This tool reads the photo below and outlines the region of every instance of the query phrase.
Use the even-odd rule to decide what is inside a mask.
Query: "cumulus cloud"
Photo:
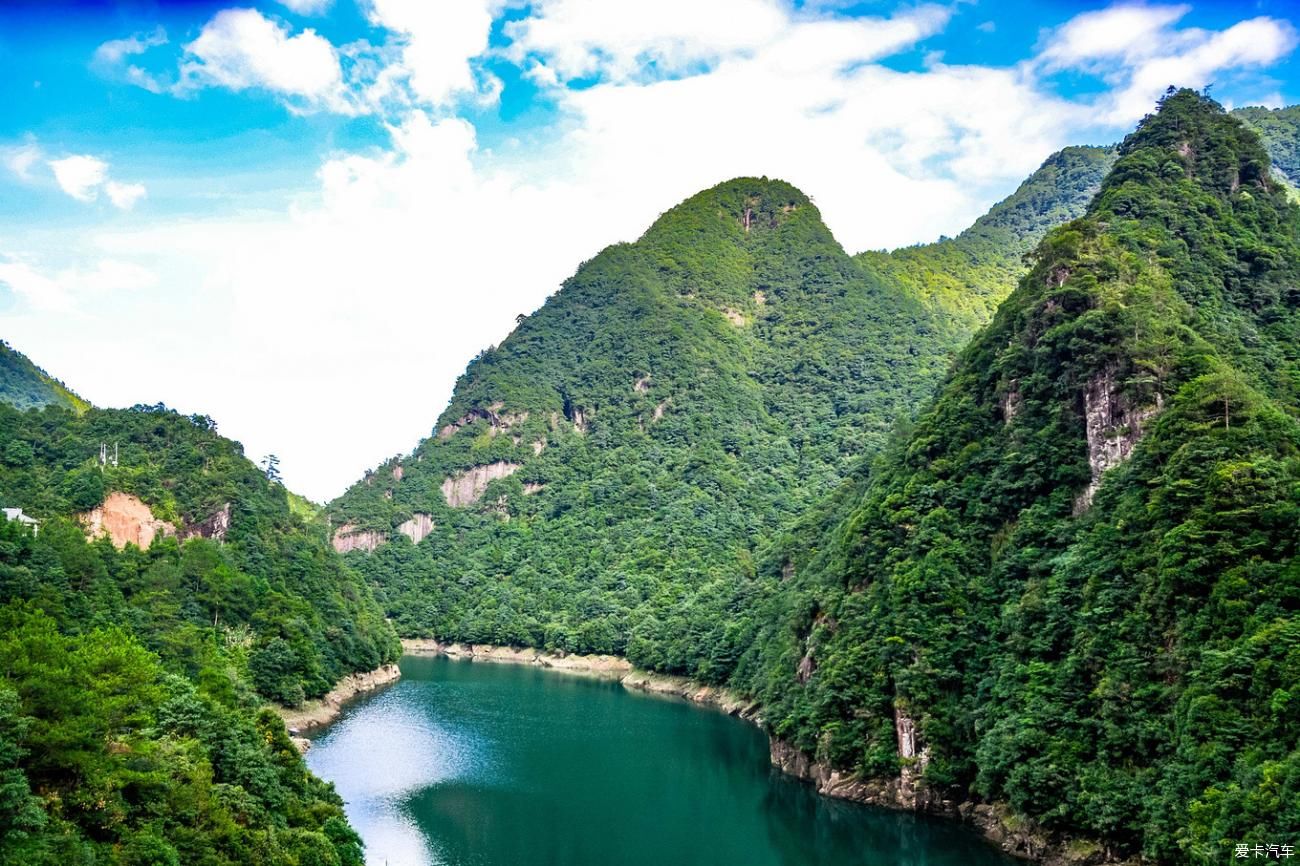
[[[73,198],[83,202],[92,202],[96,200],[100,189],[107,179],[108,165],[104,161],[90,155],[75,155],[48,162],[57,182],[64,192]]]
[[[96,201],[102,190],[114,206],[122,210],[129,210],[148,193],[145,186],[138,183],[122,183],[109,178],[109,164],[97,157],[89,155],[74,155],[47,162],[57,183],[64,192],[76,200],[88,203]]]
[[[113,205],[122,210],[131,210],[137,202],[145,197],[147,193],[145,186],[138,183],[125,184],[114,181],[108,181],[104,187],[105,191]]]
[[[1157,6],[1120,4],[1080,15],[1050,33],[1035,63],[1043,73],[1074,69],[1098,76],[1111,87],[1098,102],[1106,121],[1115,124],[1131,122],[1147,112],[1163,90],[1171,85],[1199,88],[1212,83],[1218,74],[1244,69],[1257,68],[1275,63],[1293,51],[1298,41],[1295,27],[1289,21],[1263,16],[1242,21],[1222,31],[1174,27],[1192,8],[1186,5]]]
[[[476,67],[474,61],[487,51],[496,0],[466,0],[456,3],[430,3],[425,0],[370,0],[368,14],[370,22],[393,33],[401,58],[382,73],[383,85],[390,86],[395,79],[405,79],[416,101],[434,105],[445,105],[459,95],[494,95],[496,83],[489,74]]]
[[[345,95],[339,57],[334,45],[310,28],[291,35],[287,26],[272,20],[253,9],[227,9],[219,12],[205,25],[197,38],[183,47],[187,55],[181,64],[178,91],[184,92],[207,86],[218,86],[237,91],[253,88],[261,88],[290,99],[299,109],[326,108],[346,113],[352,109]]]

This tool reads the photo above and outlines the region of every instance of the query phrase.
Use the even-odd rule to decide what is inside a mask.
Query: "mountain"
[[[1276,109],[1269,109],[1261,107],[1247,107],[1235,110],[1231,113],[1258,134],[1277,171],[1294,187],[1300,187],[1300,105]]]
[[[826,515],[837,517],[761,560],[757,578],[781,588],[767,600],[760,637],[742,655],[733,683],[757,696],[786,766],[822,765],[821,784],[839,783],[861,798],[944,811],[1006,816],[998,832],[1021,832],[1099,859],[1141,855],[1156,863],[1220,863],[1244,840],[1300,844],[1300,617],[1300,219],[1257,136],[1207,98],[1187,90],[1171,93],[1118,148],[1118,158],[1084,216],[1050,232],[1033,253],[1033,268],[962,355],[933,401]]]
[[[1000,202],[957,237],[887,252],[867,251],[856,256],[860,263],[883,280],[895,283],[952,323],[959,346],[991,319],[999,303],[1009,295],[1026,270],[1024,257],[1032,251],[1047,230],[1082,215],[1115,160],[1114,147],[1068,147],[1050,156],[1011,196]]]
[[[1024,264],[1020,252],[1052,224],[1080,211],[1111,158],[1105,149],[1071,148],[1051,158],[1012,196],[960,237],[893,255],[845,256],[804,194],[780,181],[740,178],[699,194],[665,214],[635,243],[611,247],[589,262],[504,342],[472,361],[432,434],[408,456],[386,462],[329,506],[338,549],[379,552],[355,558],[402,634],[627,654],[639,664],[716,680],[728,675],[754,626],[749,615],[762,588],[747,578],[756,552],[824,497],[929,394],[977,319]],[[957,285],[1000,280],[969,310],[954,302]]]
[[[339,549],[383,547],[353,563],[373,580],[401,633],[637,655],[634,641],[674,642],[673,666],[721,673],[743,637],[719,611],[732,604],[753,545],[835,486],[850,465],[884,439],[892,423],[932,389],[949,361],[934,318],[919,303],[868,275],[837,245],[811,201],[787,183],[744,177],[700,193],[663,215],[637,242],[609,247],[587,263],[500,345],[473,359],[431,435],[410,456],[385,463],[329,506]]]
[[[394,661],[400,648],[367,586],[330,546],[325,525],[307,523],[293,513],[286,490],[254,464],[204,416],[182,416],[161,406],[76,412],[53,405],[24,411],[0,403],[0,501],[39,521],[39,528],[0,517],[0,799],[0,863],[329,863],[361,866],[361,847],[332,788],[310,775],[267,699],[293,705],[325,693],[343,676]]]
[[[80,412],[88,408],[89,404],[31,362],[26,356],[14,349],[6,342],[0,339],[0,401],[24,409],[49,405],[58,405]]]

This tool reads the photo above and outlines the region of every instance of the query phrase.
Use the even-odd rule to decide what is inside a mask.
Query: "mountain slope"
[[[884,280],[895,282],[951,322],[959,345],[990,320],[999,303],[1009,295],[1026,270],[1024,259],[1048,230],[1082,214],[1115,160],[1114,148],[1068,147],[1050,156],[1011,196],[1000,202],[957,237],[887,252],[863,252],[856,259]]]
[[[39,529],[0,519],[0,863],[64,863],[361,864],[360,841],[346,823],[338,795],[308,773],[278,716],[264,706],[264,698],[292,704],[322,694],[344,675],[394,661],[400,648],[366,586],[330,547],[324,526],[307,525],[292,514],[284,488],[270,480],[203,416],[184,417],[159,406],[77,413],[54,406],[23,412],[0,404],[0,502],[41,520]],[[88,541],[87,528],[104,534]]]
[[[1300,843],[1300,717],[1291,695],[1300,676],[1300,574],[1296,554],[1300,507],[1300,223],[1256,136],[1193,91],[1178,91],[1119,146],[1119,158],[1084,217],[1051,232],[1035,252],[1033,269],[971,345],[916,426],[890,446],[842,520],[763,563],[759,571],[781,587],[762,618],[771,623],[741,662],[735,682],[762,697],[773,734],[822,764],[852,772],[878,798],[936,809],[972,798],[1003,802],[1051,836],[1098,838],[1112,854],[1142,853],[1158,862],[1222,862],[1242,840]]]
[[[1247,107],[1234,110],[1232,114],[1257,133],[1270,156],[1273,165],[1293,187],[1300,187],[1300,105],[1276,109],[1269,109],[1261,107]]]
[[[866,275],[838,246],[805,195],[778,181],[740,178],[699,194],[661,217],[638,242],[608,248],[588,263],[504,342],[472,361],[432,436],[409,457],[383,465],[330,506],[339,547],[387,545],[355,564],[377,583],[400,630],[412,634],[638,655],[637,646],[674,646],[662,665],[717,677],[729,667],[744,624],[721,614],[748,585],[741,579],[754,544],[833,487],[859,456],[875,447],[943,373],[948,348],[923,306]],[[412,549],[402,534],[422,540]]]
[[[0,339],[0,402],[11,404],[19,409],[24,409],[49,405],[58,405],[80,412],[88,408],[89,404],[34,364],[25,356]]]

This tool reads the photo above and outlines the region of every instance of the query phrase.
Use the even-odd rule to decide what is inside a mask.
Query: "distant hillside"
[[[1082,214],[1115,160],[1115,148],[1069,147],[1050,156],[1011,196],[997,204],[957,237],[887,252],[867,252],[857,255],[858,261],[885,281],[892,281],[936,311],[953,327],[956,341],[959,345],[990,320],[999,303],[1009,295],[1027,268],[1024,259],[1048,230]]]
[[[80,412],[84,411],[91,405],[71,391],[61,382],[53,378],[6,342],[0,340],[0,401],[22,409],[52,405],[58,405]]]
[[[1271,159],[1274,166],[1288,181],[1292,186],[1300,188],[1300,104],[1279,109],[1270,109],[1259,107],[1248,107],[1235,110],[1232,114],[1258,134]]]

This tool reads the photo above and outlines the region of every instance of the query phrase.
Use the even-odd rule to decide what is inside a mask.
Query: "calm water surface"
[[[766,739],[753,725],[682,701],[629,692],[620,685],[521,666],[406,656],[399,683],[355,705],[315,740],[306,762],[319,775],[335,783],[352,822],[366,841],[368,865],[410,866],[686,866],[690,864],[894,866],[1004,866],[1011,863],[961,827],[943,821],[829,800],[769,767]]]

